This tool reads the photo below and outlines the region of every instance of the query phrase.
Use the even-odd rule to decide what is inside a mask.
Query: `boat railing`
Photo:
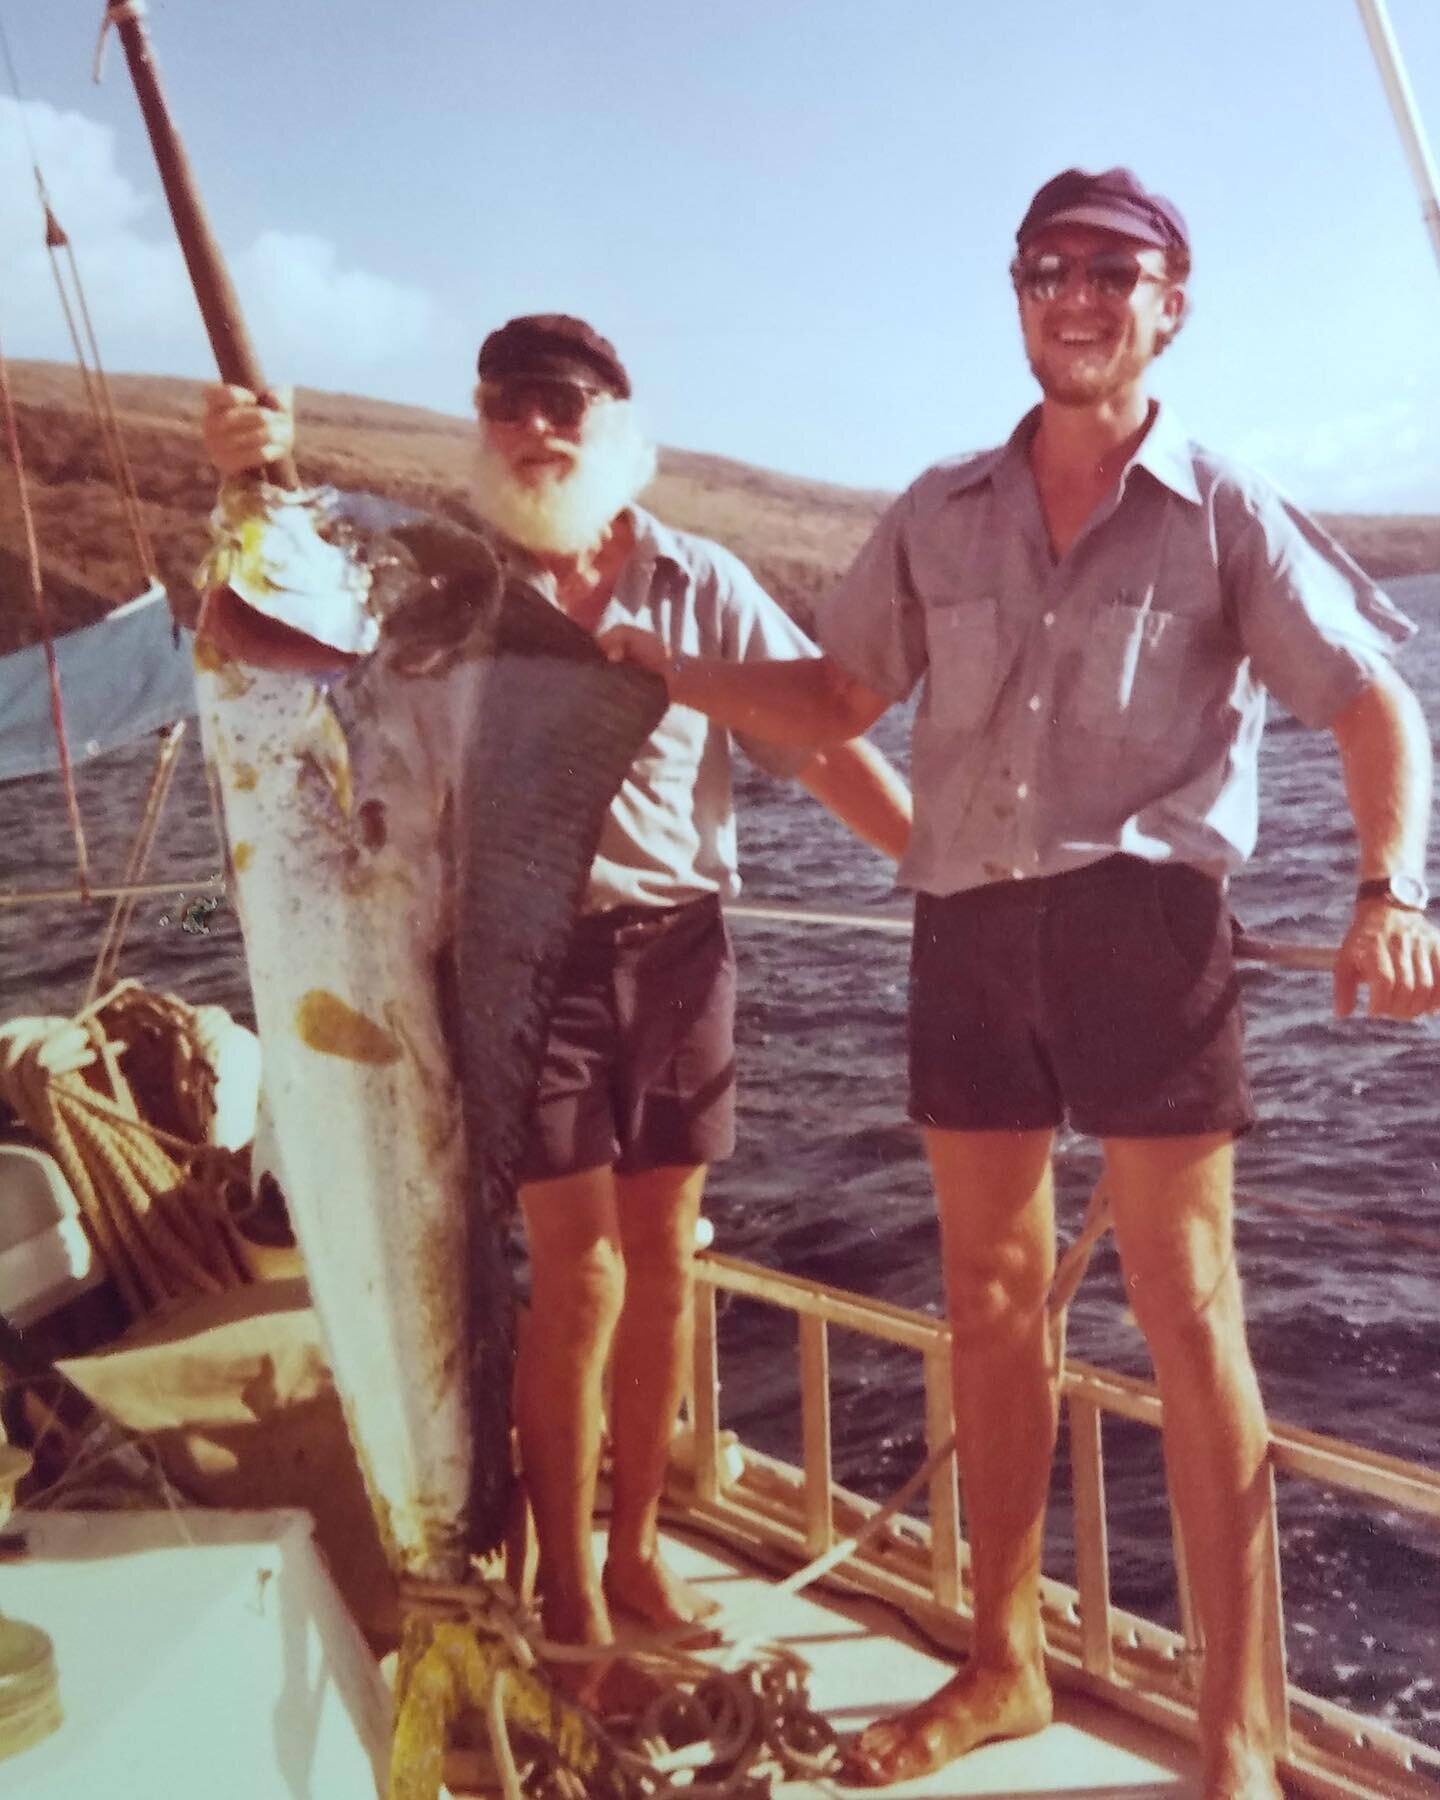
[[[835,1480],[830,1371],[831,1332],[838,1329],[893,1345],[920,1358],[927,1453],[942,1451],[953,1435],[952,1362],[948,1329],[937,1317],[707,1251],[698,1260],[692,1403],[694,1463],[686,1497],[686,1517],[721,1528],[728,1539],[795,1564],[821,1556],[843,1537],[863,1537],[839,1574],[858,1591],[893,1603],[942,1646],[962,1649],[971,1613],[969,1554],[963,1537],[955,1459],[941,1456],[929,1478],[928,1523],[901,1514],[871,1541],[863,1540],[864,1526],[880,1508]],[[1068,1433],[1076,1582],[1044,1579],[1043,1594],[1048,1651],[1057,1680],[1190,1738],[1197,1735],[1198,1616],[1177,1524],[1172,1526],[1180,1631],[1121,1609],[1112,1596],[1106,1505],[1105,1420],[1129,1420],[1159,1430],[1162,1404],[1153,1383],[1068,1358],[1059,1381]],[[1286,1769],[1301,1791],[1323,1796],[1440,1795],[1440,1754],[1396,1729],[1296,1688],[1287,1677],[1276,1478],[1302,1479],[1388,1509],[1399,1509],[1440,1535],[1440,1471],[1306,1430],[1272,1424],[1265,1470],[1266,1681]],[[719,1310],[722,1294],[790,1313],[795,1318],[802,1450],[798,1469],[747,1448],[739,1451],[722,1421]]]
[[[912,934],[912,921],[909,913],[845,911],[812,907],[799,903],[748,902],[727,904],[726,916],[744,922],[823,926],[907,938]],[[1299,971],[1323,972],[1334,968],[1338,947],[1322,943],[1264,939],[1242,930],[1235,937],[1235,954],[1240,961]]]
[[[971,1616],[971,1585],[955,1458],[942,1453],[954,1430],[951,1344],[946,1323],[928,1314],[709,1251],[698,1259],[692,1401],[694,1464],[684,1494],[687,1518],[716,1527],[760,1556],[797,1564],[826,1555],[843,1537],[861,1539],[838,1573],[856,1591],[895,1604],[935,1642],[962,1650]],[[1192,1739],[1198,1735],[1196,1704],[1201,1641],[1197,1606],[1173,1509],[1170,1524],[1180,1629],[1121,1609],[1112,1595],[1104,1446],[1106,1421],[1133,1421],[1158,1432],[1162,1405],[1153,1383],[1070,1358],[1060,1373],[1060,1399],[1068,1436],[1075,1584],[1046,1577],[1042,1587],[1048,1650],[1056,1680]],[[1273,1424],[1264,1468],[1266,1681],[1285,1769],[1299,1791],[1320,1796],[1431,1796],[1440,1795],[1440,1754],[1394,1727],[1297,1688],[1288,1678],[1277,1487],[1281,1478],[1312,1482],[1372,1506],[1399,1510],[1440,1537],[1440,1471],[1300,1428]],[[835,1480],[830,1366],[831,1336],[836,1329],[891,1345],[920,1359],[927,1455],[935,1463],[928,1480],[928,1520],[900,1513],[868,1539],[864,1528],[881,1508]],[[737,1444],[722,1422],[719,1314],[721,1295],[793,1315],[800,1408],[799,1468]],[[730,909],[743,920],[844,926],[908,935],[909,919],[753,904]],[[1333,964],[1333,948],[1246,940],[1239,949],[1248,960],[1321,971]]]

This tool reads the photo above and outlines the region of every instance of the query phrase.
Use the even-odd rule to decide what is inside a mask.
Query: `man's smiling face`
[[[1177,330],[1185,308],[1184,288],[1168,279],[1164,250],[1089,225],[1055,225],[1033,233],[1017,259],[1015,277],[1024,344],[1029,364],[1047,399],[1064,406],[1085,407],[1116,399],[1140,383],[1148,366]],[[1129,293],[1122,291],[1133,277]]]

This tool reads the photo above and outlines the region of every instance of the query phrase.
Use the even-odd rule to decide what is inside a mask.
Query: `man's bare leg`
[[[1107,1179],[1130,1303],[1149,1345],[1163,1404],[1165,1456],[1206,1648],[1200,1699],[1204,1800],[1278,1800],[1272,1732],[1263,1685],[1264,1502],[1263,1475],[1267,1436],[1262,1402],[1245,1335],[1240,1287],[1233,1251],[1233,1143],[1228,1133],[1177,1139],[1125,1139],[1106,1142]]]
[[[659,1630],[700,1622],[717,1610],[716,1602],[685,1583],[664,1565],[659,1548],[659,1505],[677,1416],[686,1384],[693,1330],[695,1232],[707,1169],[703,1166],[673,1166],[615,1178],[616,1208],[625,1269],[625,1299],[612,1351],[610,1419],[613,1471],[613,1509],[603,1590],[617,1617],[622,1611]]]
[[[531,1306],[521,1334],[516,1380],[516,1411],[521,1454],[539,1549],[537,1582],[545,1635],[562,1642],[603,1645],[614,1637],[592,1552],[593,1511],[603,1416],[603,1374],[625,1292],[612,1171],[607,1167],[526,1185],[521,1190],[531,1260]],[[602,1669],[598,1664],[589,1679],[557,1669],[572,1688],[592,1698]]]
[[[938,1694],[911,1711],[866,1729],[848,1752],[846,1779],[876,1787],[918,1777],[992,1738],[1027,1735],[1048,1725],[1052,1714],[1039,1603],[1040,1538],[1055,1436],[1056,1400],[1050,1374],[1044,1304],[1055,1262],[1050,1131],[963,1133],[930,1130],[925,1135],[937,1194],[947,1310],[953,1338],[957,1448],[975,1585],[975,1631],[968,1663]]]

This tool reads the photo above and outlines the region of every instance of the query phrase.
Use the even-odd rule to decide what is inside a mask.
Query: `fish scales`
[[[197,649],[197,685],[206,753],[222,796],[227,838],[247,852],[233,859],[233,889],[244,930],[276,1155],[336,1384],[391,1565],[418,1579],[462,1579],[469,1555],[499,1541],[508,1510],[511,1295],[503,1239],[558,966],[609,801],[665,703],[660,683],[606,664],[586,635],[533,595],[506,594],[488,550],[448,533],[442,593],[421,566],[412,607],[396,606],[377,655],[333,687],[231,663],[205,642]],[[478,704],[463,757],[469,846],[494,826],[508,834],[502,855],[462,857],[457,902],[466,983],[480,1003],[461,1034],[465,1058],[491,1085],[487,1097],[462,1109],[432,963],[449,853],[439,818],[425,814],[413,770],[385,747],[377,682],[413,679],[412,704],[457,660],[478,661]],[[561,767],[585,772],[567,800],[555,775]],[[504,805],[487,806],[486,781],[507,783]],[[530,808],[525,852],[525,794],[545,797]]]
[[[510,1305],[505,1240],[556,987],[607,809],[666,704],[662,683],[629,665],[609,665],[589,635],[528,589],[512,588],[500,618],[493,663],[466,744],[460,791],[460,810],[479,827],[461,834],[457,869],[456,946],[464,1117],[470,1150],[472,1291],[488,1322],[472,1336],[472,1376],[478,1409],[508,1412],[511,1341],[492,1327]],[[492,1543],[503,1530],[509,1506],[503,1467],[476,1469],[476,1537]]]

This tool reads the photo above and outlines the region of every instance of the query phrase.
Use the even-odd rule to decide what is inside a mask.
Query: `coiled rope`
[[[838,1754],[835,1732],[808,1704],[809,1666],[788,1647],[755,1639],[734,1641],[719,1666],[686,1651],[678,1640],[694,1636],[694,1628],[623,1636],[611,1645],[592,1647],[549,1642],[503,1581],[483,1580],[478,1585],[402,1584],[406,1614],[389,1800],[435,1800],[448,1726],[469,1708],[485,1720],[492,1764],[506,1800],[583,1800],[598,1794],[631,1794],[651,1800],[728,1800],[770,1791],[770,1780],[814,1779],[830,1770]],[[660,1685],[654,1699],[624,1727],[604,1725],[555,1689],[543,1672],[543,1664],[609,1662],[620,1655]],[[912,1480],[889,1508],[869,1522],[862,1536],[879,1529],[916,1489]],[[785,1584],[790,1592],[822,1573],[817,1564]]]
[[[236,1219],[250,1203],[245,1158],[204,1142],[214,1114],[214,1075],[198,1036],[192,1009],[172,996],[154,994],[127,980],[71,1020],[21,1019],[0,1029],[0,1097],[54,1156],[75,1194],[89,1236],[132,1317],[141,1318],[167,1300],[195,1294],[218,1294],[250,1280]],[[148,1065],[147,1110],[165,1117],[164,1126],[141,1111],[120,1059],[128,1051],[133,1068]]]

